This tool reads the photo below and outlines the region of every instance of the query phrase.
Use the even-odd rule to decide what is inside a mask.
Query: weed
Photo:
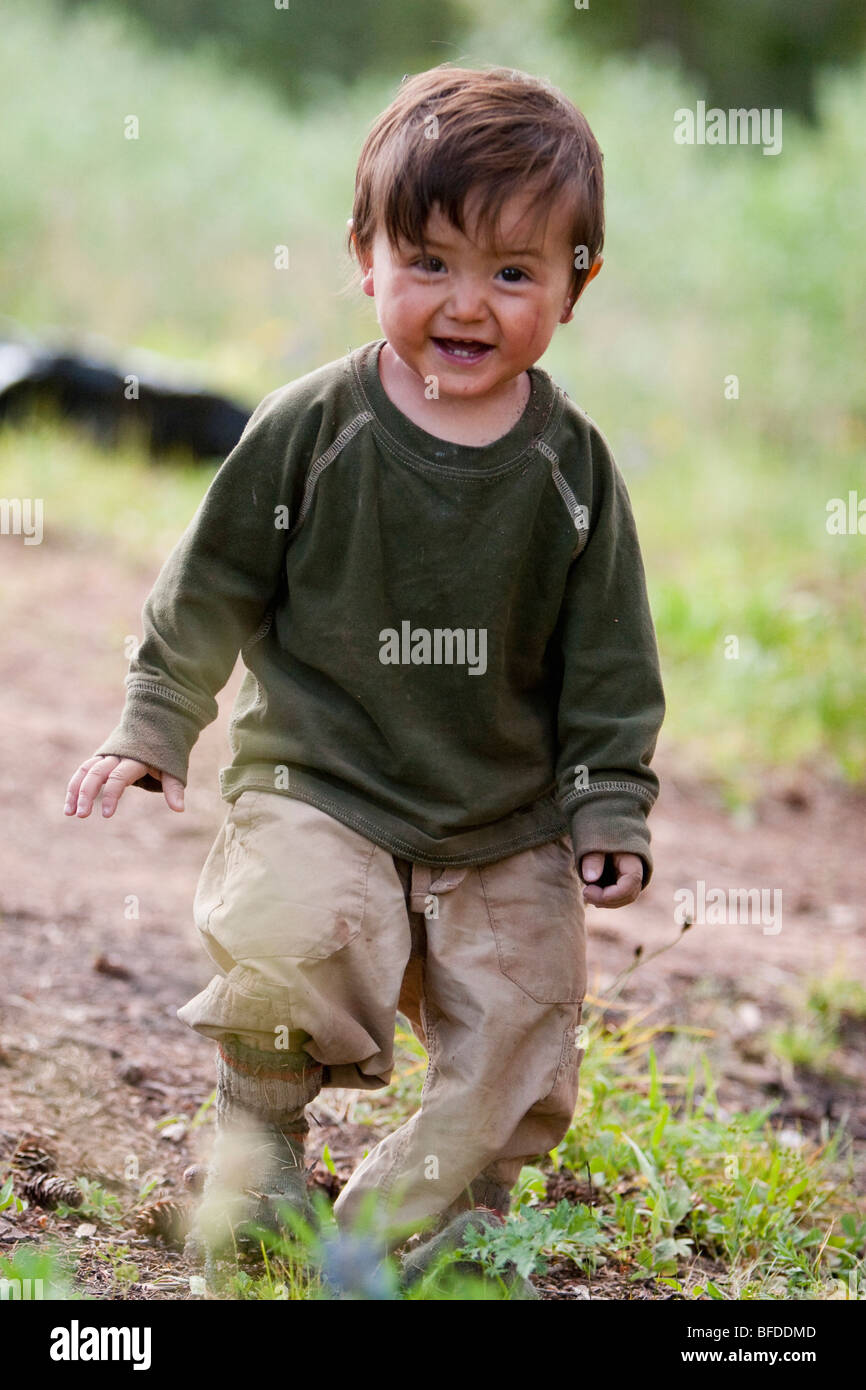
[[[117,1291],[125,1289],[139,1280],[139,1268],[130,1258],[131,1252],[129,1247],[110,1244],[102,1248],[93,1250],[93,1255],[96,1260],[108,1266],[111,1280],[109,1297]]]
[[[83,1194],[84,1200],[79,1206],[73,1208],[61,1203],[57,1206],[57,1214],[61,1217],[89,1217],[110,1226],[120,1226],[124,1220],[123,1206],[120,1198],[106,1189],[98,1182],[83,1178],[76,1178],[76,1185]]]
[[[77,1265],[76,1257],[48,1243],[37,1249],[25,1247],[17,1248],[11,1256],[0,1256],[0,1280],[15,1281],[29,1297],[55,1300],[81,1300],[85,1296],[75,1288],[73,1281]]]

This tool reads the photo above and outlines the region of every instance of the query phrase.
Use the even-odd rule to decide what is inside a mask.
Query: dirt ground
[[[137,635],[140,610],[156,571],[123,564],[95,542],[48,529],[41,547],[5,538],[0,583],[4,635],[0,651],[0,795],[3,809],[3,872],[0,881],[0,1166],[27,1133],[39,1136],[64,1176],[85,1175],[130,1201],[146,1173],[160,1176],[159,1193],[181,1195],[183,1169],[204,1157],[209,1126],[188,1123],[214,1086],[211,1047],[177,1020],[174,1010],[202,987],[212,971],[195,938],[191,907],[198,873],[225,811],[217,785],[217,769],[230,760],[225,727],[242,672],[240,664],[220,697],[220,718],[204,732],[193,752],[185,813],[171,813],[160,795],[131,789],[110,822],[64,818],[63,799],[69,776],[116,723],[123,702],[124,638]],[[853,1036],[835,1080],[794,1073],[754,1043],[761,1029],[785,1015],[789,991],[808,975],[836,970],[866,980],[866,793],[843,788],[807,771],[771,777],[751,819],[731,817],[662,738],[656,765],[664,788],[651,817],[656,867],[652,884],[635,905],[614,912],[588,908],[590,996],[603,1000],[639,945],[645,957],[678,936],[674,894],[682,888],[761,888],[782,891],[782,927],[777,933],[758,922],[692,926],[670,951],[639,966],[615,1006],[654,1022],[675,1022],[707,1029],[707,1045],[720,1069],[719,1103],[731,1109],[780,1101],[774,1122],[814,1132],[823,1118],[846,1119],[862,1161],[866,1108],[862,1087],[862,1037]],[[107,1232],[34,1206],[19,1216],[0,1215],[0,1254],[57,1233],[80,1257],[79,1281],[93,1297],[187,1298],[190,1272],[181,1254],[129,1229],[111,1234],[138,1267],[138,1278],[124,1282],[101,1255]],[[381,1132],[353,1122],[353,1093],[327,1091],[316,1104],[315,1142],[328,1142],[341,1179]],[[547,1299],[647,1297],[610,1267],[590,1282],[556,1266],[537,1281]]]

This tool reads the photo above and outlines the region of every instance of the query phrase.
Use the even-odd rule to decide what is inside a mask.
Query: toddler
[[[87,817],[98,796],[110,817],[127,785],[162,792],[172,810],[182,811],[189,755],[241,653],[246,670],[230,721],[231,764],[219,772],[227,812],[196,887],[194,919],[217,973],[178,1017],[217,1044],[217,1139],[207,1187],[236,1236],[276,1220],[282,1202],[305,1212],[305,1109],[323,1087],[381,1088],[391,1081],[396,1012],[408,1018],[429,1056],[419,1111],[368,1152],[335,1203],[338,1223],[350,1226],[369,1193],[386,1202],[399,1230],[445,1232],[472,1212],[501,1220],[520,1169],[560,1143],[576,1108],[586,976],[584,902],[612,908],[634,901],[653,872],[647,818],[659,788],[650,765],[665,708],[656,643],[628,491],[599,429],[537,363],[603,261],[603,157],[583,115],[552,85],[510,68],[474,70],[444,65],[405,80],[366,138],[359,159],[348,242],[364,293],[374,299],[382,336],[272,392],[259,404],[165,564],[143,608],[143,639],[129,667],[122,720],[70,781],[65,813]]]

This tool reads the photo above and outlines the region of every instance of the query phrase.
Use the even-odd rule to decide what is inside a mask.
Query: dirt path
[[[129,1172],[161,1174],[165,1191],[179,1190],[182,1170],[195,1158],[206,1128],[157,1127],[170,1116],[191,1116],[213,1087],[211,1049],[176,1020],[175,1009],[205,984],[211,972],[195,938],[190,909],[198,873],[224,812],[215,777],[229,758],[225,727],[241,674],[240,665],[220,697],[220,717],[201,737],[192,756],[186,811],[179,817],[155,794],[131,791],[110,823],[66,819],[61,812],[65,788],[73,769],[113,727],[123,704],[124,637],[137,633],[140,609],[157,571],[132,571],[92,542],[55,536],[38,548],[4,539],[0,594],[4,630],[0,656],[0,799],[3,807],[3,873],[0,882],[0,1083],[0,1140],[8,1147],[27,1129],[46,1136],[63,1172],[91,1174],[130,1194]],[[678,1020],[720,1029],[728,1100],[736,1105],[767,1084],[767,1068],[748,1061],[739,1043],[782,1006],[786,991],[808,974],[837,968],[862,981],[866,976],[866,797],[806,775],[780,777],[768,787],[752,824],[737,823],[692,779],[663,741],[657,763],[664,791],[652,816],[656,866],[653,882],[638,903],[614,913],[589,909],[591,994],[602,998],[639,943],[646,955],[678,935],[674,914],[677,890],[762,888],[782,891],[782,921],[693,926],[670,952],[639,967],[621,1002],[650,1009],[649,1020]],[[345,1172],[371,1131],[340,1131],[321,1127]],[[797,1094],[790,1098],[791,1114],[818,1119],[852,1098]],[[163,1274],[184,1263],[140,1241],[133,1258]],[[331,1091],[320,1115],[325,1122],[344,1114],[350,1099]],[[25,1229],[0,1217],[0,1251],[8,1250]],[[90,1287],[108,1294],[114,1287],[95,1266]],[[866,1113],[855,1107],[851,1126],[866,1139]],[[138,1297],[176,1294],[136,1286]]]

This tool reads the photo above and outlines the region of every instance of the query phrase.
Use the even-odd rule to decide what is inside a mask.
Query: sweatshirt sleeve
[[[142,609],[142,638],[125,677],[126,697],[121,720],[97,749],[101,754],[132,758],[169,773],[186,785],[190,753],[202,729],[218,716],[216,696],[231,675],[240,649],[258,636],[279,581],[288,533],[276,509],[287,499],[285,439],[280,437],[278,412],[272,406],[279,392],[273,392],[256,407],[238,442],[215,475],[191,522],[166,560]],[[161,790],[161,783],[147,773],[133,785],[149,790]]]
[[[646,588],[644,568],[626,485],[598,428],[586,417],[590,427],[591,485],[587,538],[570,565],[558,626],[562,679],[558,710],[557,798],[569,821],[577,867],[583,855],[594,851],[635,853],[644,861],[643,888],[650,882],[653,866],[647,817],[660,789],[658,779],[650,764],[666,709],[657,646]]]

